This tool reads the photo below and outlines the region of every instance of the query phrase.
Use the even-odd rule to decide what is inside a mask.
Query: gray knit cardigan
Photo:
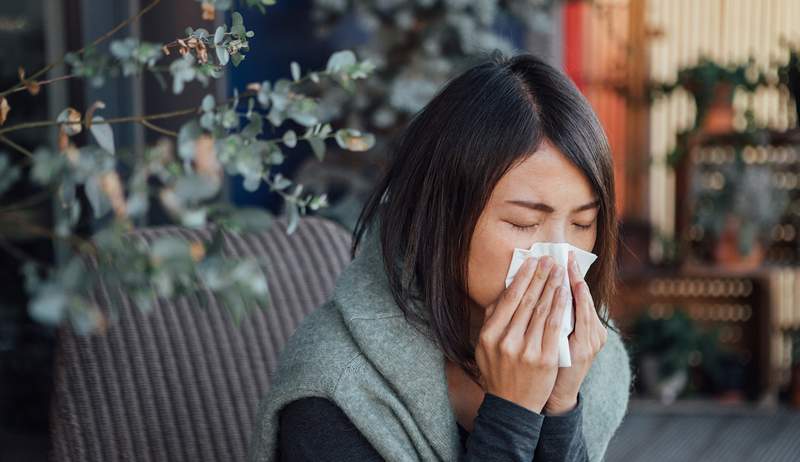
[[[249,461],[276,461],[279,412],[283,406],[296,399],[313,396],[326,398],[337,404],[380,454],[388,461],[457,461],[462,451],[455,416],[449,401],[443,354],[435,344],[406,321],[390,293],[376,232],[368,232],[357,256],[344,270],[337,281],[332,298],[308,315],[300,324],[283,349],[269,390],[259,404],[255,429],[250,442]],[[602,461],[609,442],[622,420],[628,404],[631,379],[629,356],[618,334],[610,330],[608,340],[596,357],[581,387],[583,401],[583,432],[590,460],[596,462]]]

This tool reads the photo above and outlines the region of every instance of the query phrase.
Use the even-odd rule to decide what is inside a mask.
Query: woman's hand
[[[559,368],[556,381],[551,395],[544,408],[545,413],[549,415],[565,413],[574,408],[577,403],[577,396],[582,382],[588,372],[595,357],[607,340],[607,330],[598,317],[588,286],[581,275],[574,258],[574,253],[569,251],[568,270],[571,289],[575,299],[575,323],[574,330],[569,336],[569,344],[572,367]]]
[[[486,308],[475,352],[476,361],[481,373],[483,385],[486,391],[518,404],[540,414],[552,391],[558,370],[558,339],[566,303],[566,288],[561,287],[565,269],[555,263],[552,257],[544,256],[537,262],[535,258],[526,259],[514,279],[493,304]]]

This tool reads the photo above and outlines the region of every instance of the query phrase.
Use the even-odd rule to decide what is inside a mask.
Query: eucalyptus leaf
[[[97,219],[103,216],[111,210],[111,204],[108,198],[101,188],[97,176],[92,176],[84,183],[84,191],[89,201],[94,213],[94,217]]]
[[[215,97],[211,94],[206,94],[201,103],[201,109],[205,112],[209,112],[214,110],[216,105]]]
[[[216,46],[215,49],[219,62],[219,64],[223,66],[227,65],[231,57],[227,49],[223,46]],[[234,63],[237,64],[239,63]]]
[[[300,67],[298,63],[294,61],[292,61],[290,65],[291,74],[293,79],[293,81],[297,82],[300,78],[301,76],[301,72]]]
[[[287,217],[288,217],[287,234],[292,235],[297,227],[299,223],[300,216],[298,208],[296,204],[291,201],[285,202]]]
[[[212,181],[208,178],[202,175],[191,174],[178,178],[175,184],[175,192],[179,197],[185,201],[195,201],[197,202],[214,197],[219,192],[219,183]]]
[[[113,155],[115,154],[115,144],[113,131],[109,123],[102,123],[105,119],[101,116],[94,116],[92,119],[92,124],[90,128],[90,131],[100,147]]]
[[[179,130],[177,143],[178,145],[178,152],[180,157],[185,160],[193,159],[195,154],[195,143],[197,139],[202,133],[202,131],[197,121],[198,120],[191,120],[183,125]]]
[[[225,25],[221,25],[216,29],[214,37],[214,42],[213,40],[214,45],[218,45],[222,43],[224,39],[226,30],[226,26]]]
[[[289,130],[284,133],[284,134],[282,138],[283,143],[288,147],[290,148],[294,148],[295,147],[297,142],[297,138],[296,134],[293,130]]]
[[[315,155],[320,161],[324,160],[326,148],[324,140],[317,138],[308,138],[307,140],[311,147]]]
[[[338,73],[350,66],[354,65],[356,62],[356,55],[350,50],[343,50],[332,54],[327,62],[326,71],[330,73]]]

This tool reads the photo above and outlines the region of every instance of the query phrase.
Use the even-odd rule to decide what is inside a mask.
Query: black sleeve
[[[560,415],[545,415],[539,438],[539,443],[536,449],[534,460],[538,462],[585,462],[589,460],[582,429],[582,420],[583,398],[579,392],[576,405],[572,410]]]
[[[384,460],[363,435],[351,422],[345,413],[333,401],[320,397],[306,397],[291,402],[282,408],[279,419],[278,458],[281,462],[298,461],[338,461],[353,460],[369,462]]]
[[[466,452],[462,455],[461,462],[485,461],[508,462],[531,462],[534,458],[534,454],[539,438],[541,428],[543,424],[544,416],[506,399],[490,393],[486,393],[474,422],[474,428],[467,439]]]
[[[338,406],[326,398],[309,397],[293,401],[281,410],[279,419],[278,452],[280,461],[333,461],[340,460],[379,461],[384,460]],[[569,415],[546,417],[506,399],[487,392],[478,411],[473,430],[467,440],[465,452],[460,460],[464,462],[482,461],[527,462],[534,460],[539,461],[537,444],[540,440],[540,433],[545,431],[544,425],[548,418],[552,419],[547,429],[549,438],[554,441],[565,440],[583,442],[578,428],[579,438],[574,437],[575,430],[569,423],[570,416],[580,415],[580,409],[570,411]],[[555,457],[547,460],[581,460],[564,458],[564,451],[555,448],[541,457]],[[569,438],[562,438],[557,432],[568,429],[571,433]],[[567,445],[570,452],[581,453],[580,449]]]

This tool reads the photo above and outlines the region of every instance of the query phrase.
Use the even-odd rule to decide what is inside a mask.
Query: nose
[[[546,226],[542,237],[544,241],[548,242],[559,243],[568,242],[567,239],[566,227],[562,222],[550,221],[552,222],[547,224],[550,226]]]

